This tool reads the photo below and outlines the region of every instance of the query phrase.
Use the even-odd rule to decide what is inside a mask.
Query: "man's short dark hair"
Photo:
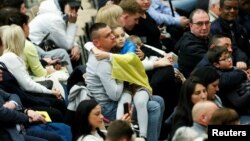
[[[17,8],[18,10],[22,7],[21,6],[24,2],[24,0],[3,0],[2,3],[3,1],[2,6],[4,7],[8,7]]]
[[[113,121],[108,128],[107,135],[108,140],[111,141],[117,141],[123,137],[125,137],[129,139],[131,139],[133,134],[134,134],[134,133],[130,125],[130,124],[125,121],[119,120],[115,120],[117,121]]]
[[[89,31],[91,40],[94,40],[92,39],[97,37],[96,32],[100,29],[107,27],[107,24],[103,23],[94,23],[90,28],[90,33]]]
[[[139,4],[134,0],[121,0],[121,3],[120,1],[119,5],[123,10],[125,12],[131,14],[135,14],[139,13],[142,14],[143,12],[143,10]]]
[[[220,0],[220,4],[219,2],[221,9],[224,5],[225,1],[240,1],[238,0]]]
[[[0,10],[0,26],[7,25],[9,25],[11,19],[9,19],[10,15],[14,14],[15,13],[20,13],[20,10],[15,8],[9,7],[5,7],[1,9]]]
[[[209,47],[213,44],[214,44],[219,40],[217,39],[223,38],[227,38],[231,39],[231,35],[224,33],[226,34],[223,33],[221,34],[216,34],[211,37],[209,41]]]
[[[216,46],[214,47],[209,49],[207,53],[207,55],[208,59],[211,64],[216,63],[218,63],[220,58],[222,55],[222,54],[227,53],[229,53],[227,49],[227,48],[220,46]]]
[[[195,13],[197,13],[202,12],[207,13],[205,10],[201,9],[196,9],[192,11],[189,17],[190,23],[193,23],[193,17]]]

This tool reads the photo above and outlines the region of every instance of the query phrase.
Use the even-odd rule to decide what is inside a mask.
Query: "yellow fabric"
[[[30,74],[38,77],[46,76],[47,74],[47,70],[44,68],[43,67],[39,59],[39,56],[35,46],[34,45],[34,44],[27,40],[26,40],[25,44],[24,53],[25,57],[25,61],[27,69],[32,73]]]
[[[146,88],[152,93],[152,89],[148,81],[148,78],[145,72],[143,65],[138,56],[133,53],[129,53],[127,54],[122,54],[124,55],[117,54],[113,54],[112,57],[112,78],[120,80],[130,82],[128,83],[136,84],[142,86]]]

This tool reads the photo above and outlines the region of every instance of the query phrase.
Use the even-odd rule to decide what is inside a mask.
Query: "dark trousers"
[[[57,134],[46,131],[39,131],[31,130],[27,130],[27,134],[28,136],[37,137],[38,139],[41,138],[41,140],[42,141],[63,141],[63,139],[58,135]],[[27,140],[30,141],[37,141],[35,140]],[[40,140],[36,140],[39,141],[40,141]],[[26,141],[26,137],[25,140]]]
[[[151,71],[147,71],[147,74],[149,78],[150,84],[153,90],[153,95],[157,95],[161,96],[164,100],[165,104],[165,110],[164,114],[163,119],[167,118],[173,111],[174,108],[177,104],[178,98],[177,83],[176,85],[175,79],[174,70],[172,66],[167,66],[169,67],[165,67],[157,68]]]

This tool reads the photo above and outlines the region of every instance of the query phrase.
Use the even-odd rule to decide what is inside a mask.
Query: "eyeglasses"
[[[232,60],[232,56],[230,55],[228,56],[225,57],[225,58],[218,60],[221,61],[231,61]]]
[[[197,22],[192,24],[196,24],[196,25],[201,27],[201,26],[205,25],[206,26],[210,25],[212,23],[210,21],[207,21],[203,22]]]

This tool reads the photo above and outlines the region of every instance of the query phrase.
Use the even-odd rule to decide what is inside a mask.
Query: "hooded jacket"
[[[74,23],[65,22],[63,13],[60,7],[61,7],[57,0],[44,0],[40,5],[39,9],[38,14],[29,24],[30,29],[30,33],[29,37],[31,41],[38,45],[42,42],[43,38],[49,33],[48,39],[53,40],[57,47],[63,48],[67,50],[69,50],[73,47],[75,39],[75,37],[77,29],[77,25]]]

